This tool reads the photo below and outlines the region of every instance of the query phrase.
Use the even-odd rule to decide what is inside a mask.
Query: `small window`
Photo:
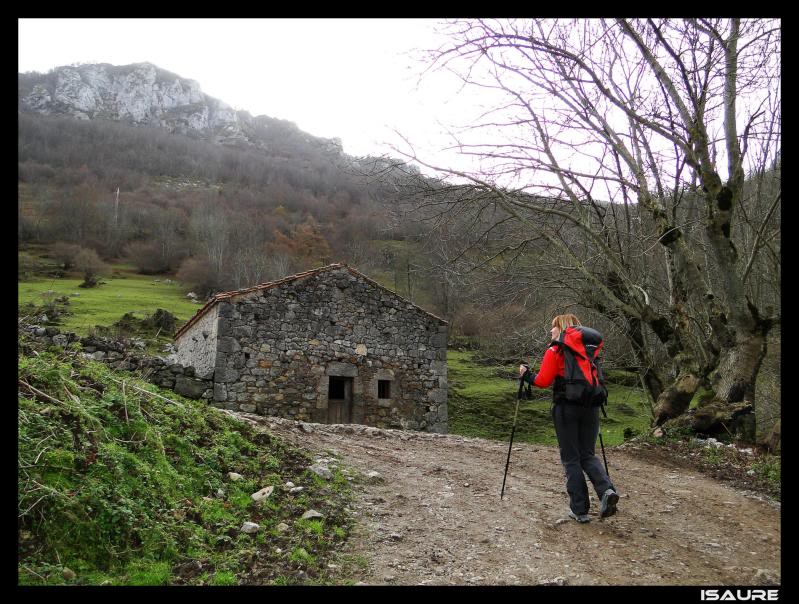
[[[391,380],[378,380],[378,398],[385,399],[391,398]]]

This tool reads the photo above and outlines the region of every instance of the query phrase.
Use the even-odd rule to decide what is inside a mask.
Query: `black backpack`
[[[604,375],[599,362],[599,356],[604,342],[602,334],[596,330],[582,326],[571,326],[562,331],[558,339],[551,342],[551,346],[556,346],[564,356],[564,376],[555,379],[561,382],[555,386],[561,391],[561,400],[570,403],[586,406],[601,406],[603,414],[605,414],[604,406],[607,402],[607,389],[605,383]]]

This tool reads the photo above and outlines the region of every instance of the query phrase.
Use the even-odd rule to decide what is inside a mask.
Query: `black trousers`
[[[587,514],[590,506],[589,494],[584,474],[588,475],[599,498],[610,488],[615,489],[601,462],[595,454],[595,445],[599,430],[599,406],[584,406],[566,403],[558,403],[553,406],[552,415],[560,450],[560,456],[566,476],[566,486],[570,501],[570,508],[576,514]]]

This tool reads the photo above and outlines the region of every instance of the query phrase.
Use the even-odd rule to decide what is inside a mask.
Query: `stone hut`
[[[318,423],[356,423],[379,427],[447,433],[447,322],[404,299],[345,264],[334,264],[245,289],[215,295],[175,335],[177,363],[194,366],[197,377],[213,380],[213,405],[224,408]]]

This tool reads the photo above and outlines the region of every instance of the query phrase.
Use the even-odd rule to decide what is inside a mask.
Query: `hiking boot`
[[[586,514],[576,514],[570,510],[568,514],[570,518],[575,520],[580,523],[586,523],[590,522],[590,517]]]
[[[612,489],[607,489],[601,498],[600,507],[600,519],[614,515],[616,512],[616,506],[620,496]]]

